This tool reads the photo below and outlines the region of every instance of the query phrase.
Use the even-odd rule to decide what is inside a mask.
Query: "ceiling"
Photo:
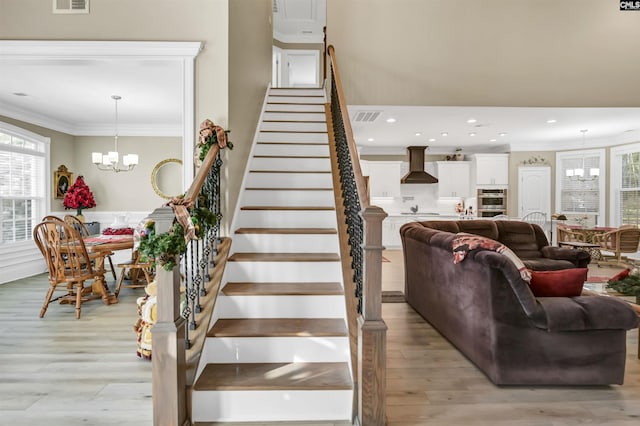
[[[115,107],[112,95],[122,96],[118,106],[118,131],[122,136],[182,136],[182,104],[181,67],[179,62],[160,58],[89,58],[40,57],[36,59],[4,54],[0,48],[0,115],[32,123],[73,135],[113,135],[115,131]],[[426,145],[431,153],[452,153],[458,146],[467,152],[486,152],[572,149],[640,141],[640,108],[529,108],[483,107],[393,106],[349,105],[355,141],[363,154],[404,154],[408,145]],[[273,0],[274,37],[286,42],[321,43],[326,19],[326,0]],[[376,119],[363,122],[363,117]],[[388,118],[394,118],[396,122],[388,123]],[[478,121],[468,124],[470,118]],[[587,129],[583,139],[582,129]]]

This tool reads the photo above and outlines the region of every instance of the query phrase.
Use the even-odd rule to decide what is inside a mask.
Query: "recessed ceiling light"
[[[441,136],[445,137],[448,136],[448,132],[441,132]]]
[[[370,142],[372,142],[376,139],[372,138],[369,138],[367,140]]]
[[[417,132],[416,131],[415,136],[420,136],[423,134],[421,132]]]
[[[467,123],[472,124],[472,123],[476,123],[477,121],[477,119],[473,118],[471,118],[467,120]]]
[[[500,135],[498,136],[503,137],[507,135],[507,133],[503,132],[502,132],[498,134]]]
[[[394,118],[389,118],[385,121],[388,123],[393,123],[397,120]]]
[[[427,141],[431,142],[435,142],[437,140],[435,138],[431,138]]]
[[[469,136],[472,137],[476,136],[476,132],[471,132],[470,131]]]
[[[13,95],[21,97],[27,97],[28,95],[26,93],[22,92],[13,92]]]
[[[546,123],[551,124],[553,124],[557,122],[557,120],[555,119],[548,119],[546,122]]]
[[[490,142],[495,142],[498,140],[494,138],[493,138],[488,141]]]

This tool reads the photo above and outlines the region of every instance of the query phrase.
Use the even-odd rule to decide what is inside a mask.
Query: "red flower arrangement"
[[[78,215],[81,215],[82,209],[96,207],[96,205],[93,194],[84,180],[83,176],[78,176],[75,182],[68,190],[65,195],[63,202],[65,209],[76,209]]]

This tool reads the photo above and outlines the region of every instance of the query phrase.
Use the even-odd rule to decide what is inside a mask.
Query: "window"
[[[0,245],[32,240],[32,231],[33,227],[47,211],[47,202],[46,191],[48,179],[49,147],[49,139],[4,123],[0,123],[0,183]]]
[[[565,215],[571,215],[592,217],[597,225],[604,225],[605,220],[604,185],[605,170],[604,165],[604,150],[589,150],[585,151],[559,152],[556,157],[556,210]]]
[[[612,225],[619,226],[623,224],[629,224],[640,225],[640,144],[635,144],[622,147],[612,148],[611,153],[611,204]]]

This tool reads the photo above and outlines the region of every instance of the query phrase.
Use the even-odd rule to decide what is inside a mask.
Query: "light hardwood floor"
[[[135,357],[135,335],[131,327],[137,317],[135,299],[143,293],[142,289],[122,289],[119,304],[108,306],[97,300],[83,304],[81,319],[76,321],[73,306],[51,304],[44,319],[37,318],[48,285],[45,275],[0,285],[0,328],[2,335],[0,346],[0,425],[41,425],[52,426],[101,425],[135,426],[152,425],[151,364]],[[512,425],[551,426],[585,424],[612,425],[636,425],[640,423],[640,362],[637,358],[637,329],[628,333],[627,371],[624,386],[580,387],[496,387],[405,303],[384,303],[383,316],[388,326],[387,397],[388,426],[447,425]],[[404,276],[401,251],[385,251],[384,255],[391,261],[383,263],[383,290],[402,290]],[[310,426],[335,424],[314,422],[288,424]],[[596,275],[606,275],[608,270],[601,268]]]

